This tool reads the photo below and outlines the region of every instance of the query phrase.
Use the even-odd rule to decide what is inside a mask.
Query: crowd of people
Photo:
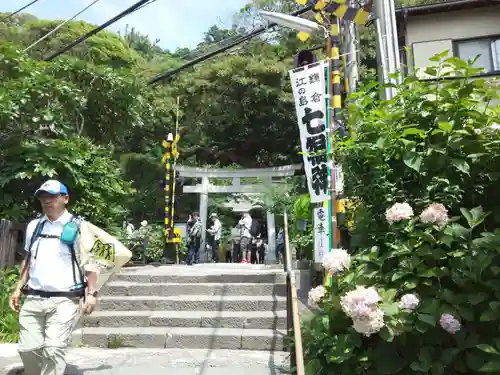
[[[262,235],[261,226],[258,221],[251,216],[249,212],[244,212],[240,218],[236,226],[232,229],[230,238],[225,247],[225,263],[241,263],[264,264],[268,246]],[[199,212],[195,212],[190,215],[186,228],[186,239],[188,248],[186,264],[192,265],[200,262],[200,251],[203,228]],[[212,213],[209,218],[209,222],[206,231],[208,235],[207,238],[206,250],[210,253],[212,262],[217,263],[220,261],[219,256],[222,234],[222,225],[217,213]],[[283,230],[279,229],[276,240],[276,260],[278,264],[282,256],[284,245]]]

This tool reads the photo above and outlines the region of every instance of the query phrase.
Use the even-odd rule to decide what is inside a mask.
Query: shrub
[[[330,256],[323,265],[335,274],[332,285],[311,292],[311,301],[317,305],[317,315],[303,327],[307,374],[324,375],[426,374],[439,375],[500,373],[500,266],[499,200],[496,193],[500,175],[498,126],[500,119],[500,109],[487,107],[492,99],[499,99],[496,90],[484,79],[469,80],[479,72],[468,63],[442,54],[433,58],[438,67],[425,70],[437,81],[420,81],[413,77],[405,78],[393,100],[378,102],[379,86],[370,84],[355,95],[348,111],[352,125],[351,138],[337,146],[337,158],[342,164],[345,175],[345,191],[354,202],[355,209],[350,213],[357,238],[355,251],[350,260]],[[459,78],[441,80],[446,75]]]
[[[9,303],[10,301],[10,297],[17,283],[19,276],[19,269],[16,268],[0,271],[0,343],[13,343],[17,342],[19,330],[18,321],[18,315],[10,309]]]

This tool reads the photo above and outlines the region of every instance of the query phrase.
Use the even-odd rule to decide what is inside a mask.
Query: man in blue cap
[[[21,276],[16,289],[11,297],[11,308],[19,313],[20,335],[18,350],[24,365],[24,375],[63,375],[66,369],[65,352],[81,312],[90,313],[95,307],[97,300],[96,284],[97,280],[97,273],[92,271],[83,271],[79,263],[80,256],[76,253],[75,242],[79,232],[79,221],[67,211],[66,206],[69,200],[68,187],[56,180],[48,180],[36,191],[35,196],[39,199],[44,216],[30,222],[27,227],[25,245],[26,257],[21,269]],[[21,294],[27,295],[25,301],[20,309]],[[85,306],[80,303],[85,300]]]

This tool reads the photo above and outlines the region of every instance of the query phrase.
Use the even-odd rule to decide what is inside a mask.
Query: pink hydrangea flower
[[[454,334],[458,332],[461,328],[461,323],[453,316],[450,314],[446,313],[441,315],[440,322],[440,326],[446,331],[451,334]]]
[[[398,221],[407,220],[413,217],[414,213],[412,207],[407,203],[396,203],[385,211],[385,217],[389,224],[393,224],[393,223]]]
[[[446,225],[449,221],[448,212],[444,205],[440,203],[433,203],[427,207],[420,215],[420,219],[423,223],[430,224],[442,225]]]

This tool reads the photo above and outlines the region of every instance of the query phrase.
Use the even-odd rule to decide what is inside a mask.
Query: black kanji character
[[[302,78],[297,78],[296,81],[296,87],[300,87],[301,86],[306,85],[306,78],[304,77],[300,77]]]
[[[308,103],[307,97],[305,96],[300,96],[299,99],[299,105],[302,106],[307,105]]]
[[[305,126],[306,125],[308,133],[311,134],[319,134],[324,132],[326,128],[324,122],[318,121],[316,126],[311,126],[311,124],[312,120],[317,119],[321,119],[324,117],[324,113],[320,110],[317,110],[313,112],[311,108],[306,107],[304,110],[306,116],[302,117],[302,122]]]
[[[326,148],[327,145],[326,138],[325,134],[321,134],[317,135],[314,135],[306,138],[306,147],[308,152],[311,153],[318,153],[323,151],[324,152]]]
[[[317,103],[321,101],[321,94],[317,93],[315,93],[311,95],[311,98],[312,102]]]
[[[312,168],[312,179],[311,184],[314,191],[316,195],[320,195],[322,193],[326,194],[328,187],[328,179],[327,181],[328,173],[328,169],[326,164],[322,164]]]
[[[309,75],[309,83],[312,84],[318,82],[319,82],[320,78],[319,73],[316,73]]]

